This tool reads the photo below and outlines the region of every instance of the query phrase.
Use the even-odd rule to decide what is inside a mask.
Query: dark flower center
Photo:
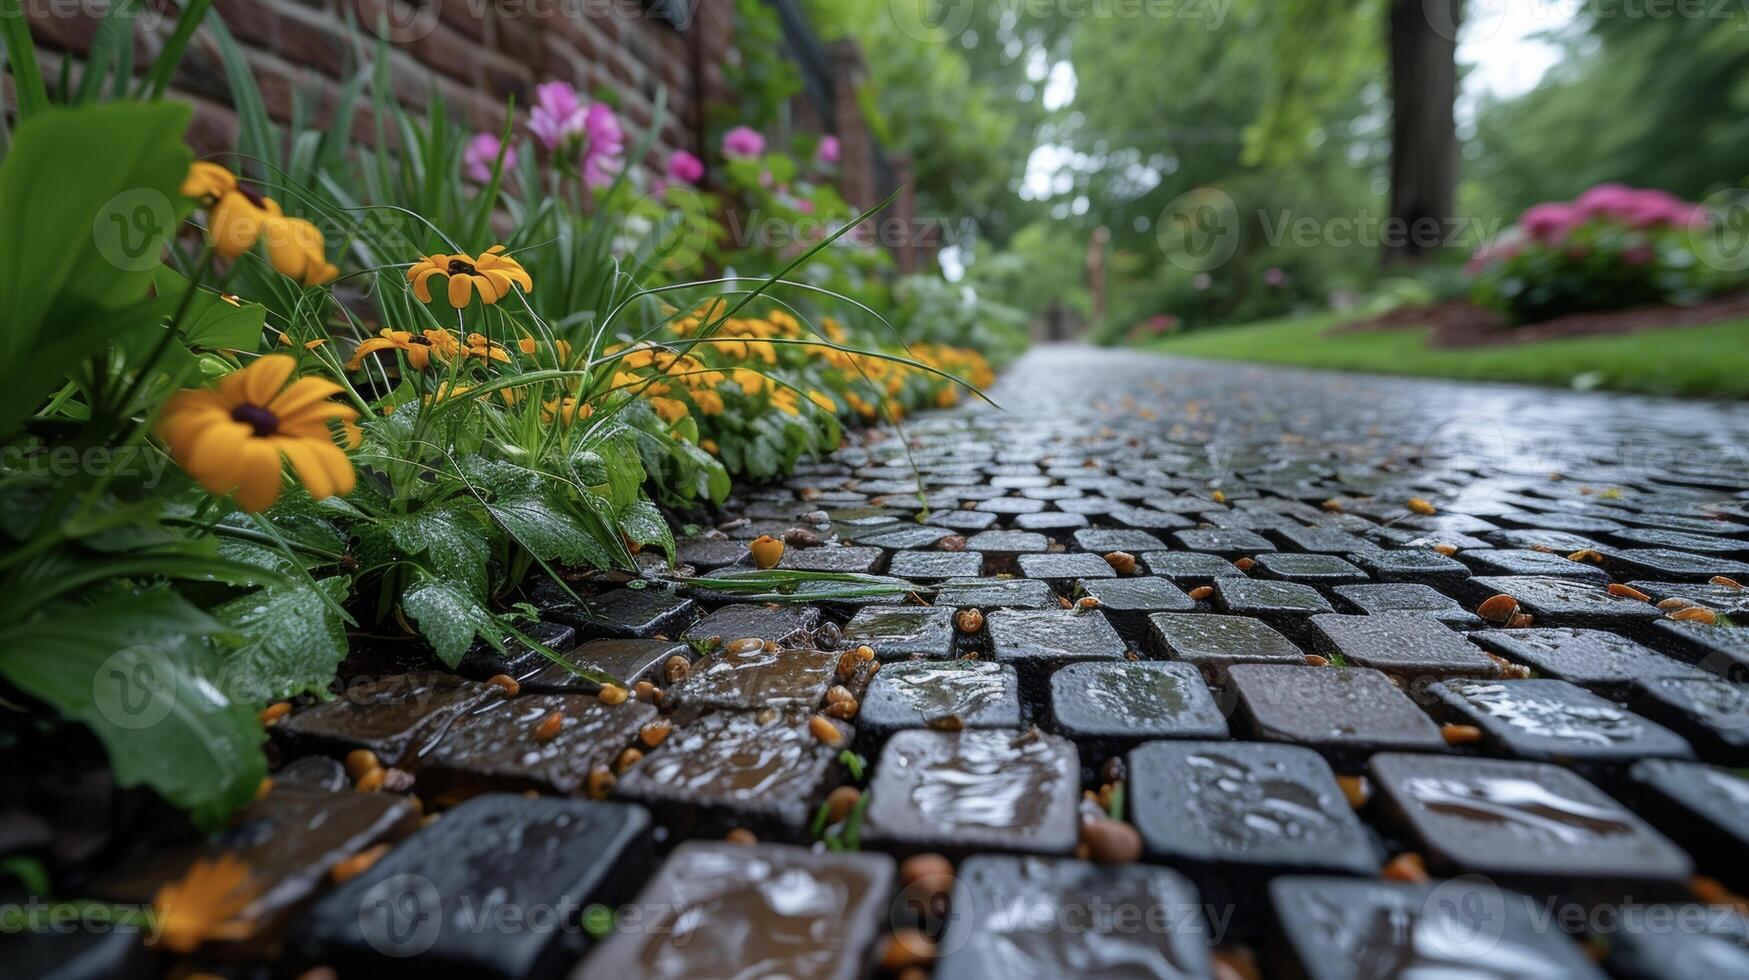
[[[451,259],[448,265],[448,274],[452,276],[459,275],[474,275],[477,271],[474,265],[459,259]]]
[[[276,433],[279,419],[265,407],[249,404],[240,404],[232,412],[233,420],[250,425],[256,437],[266,437]]]
[[[413,335],[408,338],[407,343],[411,345],[432,346],[432,341],[428,338],[422,335]]]

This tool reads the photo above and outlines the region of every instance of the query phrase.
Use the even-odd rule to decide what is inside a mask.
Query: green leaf
[[[0,431],[8,431],[64,380],[69,368],[116,338],[157,320],[162,307],[146,295],[165,244],[192,203],[178,193],[192,156],[182,138],[192,112],[187,105],[116,103],[37,112],[19,126],[0,176],[0,325]]]
[[[463,501],[448,501],[404,516],[386,518],[377,525],[401,552],[408,557],[424,556],[427,570],[460,584],[475,598],[483,602],[489,593],[488,574],[491,546],[488,533]]]
[[[279,700],[305,693],[321,694],[328,686],[348,649],[345,625],[311,586],[300,582],[281,587],[262,589],[222,604],[213,611],[216,616],[244,638],[244,644],[226,656],[227,689],[254,702]],[[346,601],[351,581],[342,575],[318,580],[314,588],[320,588],[335,605]]]
[[[0,0],[0,33],[4,34],[7,64],[14,78],[20,119],[25,120],[49,108],[47,92],[35,54],[34,44],[18,0]]]
[[[422,633],[444,663],[454,668],[479,636],[497,648],[502,648],[503,628],[483,603],[470,594],[468,588],[452,580],[432,577],[417,582],[403,593],[401,601],[404,611],[416,621]]]
[[[198,640],[224,631],[223,625],[168,590],[133,593],[115,592],[89,603],[66,602],[49,606],[35,619],[0,631],[0,672],[9,682],[71,720],[88,725],[106,747],[116,782],[123,787],[147,785],[176,806],[189,809],[203,826],[216,827],[225,815],[252,798],[266,772],[261,729],[252,708],[226,698],[218,661]]]
[[[259,304],[251,303],[238,305],[227,301],[217,292],[207,289],[199,289],[190,305],[180,326],[182,342],[189,348],[239,350],[252,353],[259,348],[266,309]],[[153,275],[157,295],[178,305],[190,287],[188,280],[167,267],[160,267]]]
[[[668,522],[658,508],[648,500],[637,500],[619,518],[619,527],[629,539],[640,545],[660,547],[670,560],[674,559],[675,543]]]

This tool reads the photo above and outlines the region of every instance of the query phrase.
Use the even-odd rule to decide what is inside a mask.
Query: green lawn
[[[1323,335],[1340,317],[1327,315],[1209,329],[1148,344],[1149,349],[1182,356],[1253,361],[1332,369],[1603,388],[1632,391],[1739,398],[1749,397],[1749,319],[1702,326],[1662,329],[1629,335],[1588,337],[1503,346],[1450,350],[1428,348],[1425,328]]]

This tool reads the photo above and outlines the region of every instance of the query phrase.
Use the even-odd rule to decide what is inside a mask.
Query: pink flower
[[[1617,183],[1605,183],[1593,187],[1582,193],[1574,203],[1580,213],[1587,217],[1611,217],[1623,215],[1633,206],[1636,193],[1631,187]]]
[[[593,145],[583,158],[583,178],[585,185],[593,189],[608,187],[616,180],[624,167],[624,160],[620,155],[596,151]]]
[[[764,154],[766,143],[762,134],[748,126],[738,126],[727,132],[723,140],[722,151],[726,156],[752,158]]]
[[[598,102],[590,105],[585,112],[584,121],[584,131],[590,143],[590,151],[604,153],[611,155],[618,155],[623,151],[624,132],[616,115],[608,105]]]
[[[1265,271],[1263,279],[1266,285],[1273,287],[1280,287],[1286,282],[1286,275],[1284,271],[1278,267],[1272,266]]]
[[[574,87],[564,81],[552,81],[536,86],[535,103],[530,113],[529,127],[539,142],[548,150],[554,149],[569,138],[584,132],[587,114]]]
[[[1563,241],[1573,229],[1584,222],[1587,216],[1582,206],[1553,202],[1534,205],[1521,216],[1520,223],[1525,233],[1533,240],[1550,244]]]
[[[482,132],[474,136],[466,146],[463,157],[464,169],[469,178],[483,185],[490,182],[494,165],[498,159],[502,144],[498,136],[491,133]],[[503,151],[503,170],[507,172],[513,169],[517,162],[517,152],[513,145]]]
[[[673,153],[667,160],[666,169],[667,176],[673,180],[689,184],[697,184],[705,176],[705,166],[698,157],[682,149]]]
[[[817,152],[817,160],[821,163],[827,165],[836,165],[839,161],[841,154],[841,145],[838,137],[828,134],[821,138]]]

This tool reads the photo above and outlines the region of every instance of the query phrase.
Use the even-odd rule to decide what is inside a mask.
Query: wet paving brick
[[[980,554],[969,552],[921,551],[902,551],[893,555],[889,562],[888,573],[895,577],[926,584],[941,582],[952,578],[977,577],[982,571],[983,559]]]
[[[935,595],[936,605],[945,607],[989,609],[1058,609],[1057,597],[1048,584],[1042,581],[1023,579],[971,578],[967,579],[953,579],[937,588]]]
[[[1500,682],[1453,680],[1432,685],[1427,691],[1450,711],[1454,720],[1482,729],[1482,746],[1494,754],[1515,758],[1575,765],[1590,763],[1619,765],[1641,757],[1688,758],[1694,753],[1687,741],[1668,729],[1564,680],[1543,679]]]
[[[884,552],[878,547],[841,546],[837,547],[798,548],[786,549],[778,567],[786,570],[823,572],[872,574],[877,571],[884,557]]]
[[[957,868],[956,897],[967,909],[955,908],[933,974],[936,980],[982,980],[997,976],[1013,979],[1116,975],[1144,966],[1154,976],[1211,977],[1211,929],[1206,925],[1197,892],[1188,880],[1166,868],[1141,865],[1101,866],[1087,862],[1033,857],[976,856]],[[1084,923],[1070,923],[1060,914],[1063,909],[1099,909],[1109,912],[1090,914]]]
[[[656,588],[620,588],[595,596],[586,596],[582,603],[565,596],[552,582],[543,582],[541,586],[553,586],[549,591],[537,585],[532,602],[543,611],[543,617],[574,627],[580,640],[607,637],[648,639],[660,634],[677,636],[698,614],[698,603],[671,590]]]
[[[1227,720],[1214,701],[1197,668],[1182,662],[1123,662],[1074,663],[1053,673],[1050,682],[1050,715],[1053,730],[1074,740],[1081,748],[1084,761],[1095,769],[1106,759],[1119,754],[1143,740],[1156,738],[1219,739],[1228,737]]]
[[[1536,625],[1626,630],[1644,626],[1664,615],[1660,610],[1636,599],[1611,595],[1600,585],[1551,578],[1501,576],[1497,577],[1479,577],[1471,581],[1471,594],[1477,601],[1496,594],[1504,594],[1516,599],[1523,610],[1533,616]]]
[[[726,538],[688,538],[677,541],[676,556],[680,563],[693,566],[702,572],[750,562],[750,552],[744,541]]]
[[[1127,643],[1139,649],[1148,642],[1149,615],[1163,612],[1187,612],[1197,608],[1197,603],[1169,580],[1159,577],[1134,577],[1130,578],[1099,578],[1080,580],[1070,592],[1075,595],[1092,598],[1098,601],[1100,610]]]
[[[1215,579],[1226,577],[1244,577],[1244,573],[1228,560],[1217,556],[1190,552],[1148,552],[1139,556],[1150,574],[1166,578],[1181,586],[1194,587],[1212,584]]]
[[[571,694],[536,694],[484,705],[460,716],[422,760],[418,773],[418,791],[433,798],[460,799],[491,792],[523,792],[531,790],[572,796],[584,789],[592,768],[610,766],[622,751],[637,744],[640,728],[659,717],[655,707],[632,699],[618,705],[607,705],[590,696]],[[537,729],[552,714],[563,719],[557,735],[550,738],[537,737]]]
[[[1185,550],[1213,554],[1228,558],[1235,558],[1253,556],[1260,552],[1274,551],[1275,547],[1270,541],[1253,532],[1241,529],[1201,528],[1172,532],[1171,537],[1174,545]]]
[[[901,854],[935,852],[955,857],[979,851],[1068,855],[1078,840],[1077,804],[1080,794],[1079,762],[1073,744],[1059,737],[1038,733],[988,730],[953,732],[910,730],[897,733],[887,740],[869,788],[870,800],[864,815],[863,840],[876,848]]]
[[[1369,765],[1387,818],[1410,836],[1434,875],[1478,874],[1534,895],[1563,895],[1581,902],[1655,901],[1662,896],[1682,894],[1694,864],[1680,848],[1585,779],[1564,768],[1547,763],[1381,753]]]
[[[1256,567],[1265,577],[1314,586],[1333,586],[1368,582],[1367,574],[1347,561],[1334,555],[1302,553],[1264,553],[1256,557]]]
[[[1708,676],[1699,678],[1641,678],[1627,699],[1640,713],[1677,731],[1690,741],[1704,758],[1741,765],[1749,762],[1749,686]]]
[[[1339,586],[1333,592],[1355,612],[1367,615],[1410,614],[1425,615],[1451,627],[1461,629],[1478,628],[1484,625],[1481,619],[1465,609],[1454,599],[1426,585],[1410,583],[1385,583]]]
[[[296,712],[273,727],[272,734],[295,754],[321,753],[337,757],[355,749],[370,749],[385,766],[414,763],[419,753],[435,741],[457,716],[489,699],[503,696],[495,686],[467,681],[453,675],[430,672],[398,675],[348,686],[338,697]]]
[[[605,639],[591,641],[559,654],[563,664],[543,658],[544,668],[522,680],[522,689],[529,692],[564,693],[593,693],[599,689],[599,684],[578,675],[571,667],[601,671],[624,683],[628,690],[639,681],[648,680],[660,687],[666,685],[661,669],[672,656],[683,656],[691,660],[692,649],[686,642],[662,640]]]
[[[725,643],[744,638],[755,638],[776,642],[782,645],[796,645],[799,640],[804,644],[808,634],[819,622],[818,611],[809,607],[781,606],[774,608],[761,604],[739,603],[721,607],[691,625],[681,637],[685,641],[703,646],[713,638]]]
[[[1370,753],[1397,750],[1444,752],[1445,744],[1436,725],[1425,712],[1382,672],[1368,669],[1243,664],[1229,668],[1228,675],[1243,718],[1234,728],[1260,739],[1306,746],[1322,752],[1340,768],[1353,769]]]
[[[1538,675],[1617,695],[1639,680],[1661,677],[1697,677],[1706,675],[1697,668],[1661,655],[1631,639],[1605,631],[1564,628],[1533,628],[1529,629],[1478,631],[1470,637],[1488,650],[1534,669]]]
[[[1701,873],[1722,877],[1733,888],[1749,887],[1749,782],[1740,771],[1699,763],[1648,758],[1633,764],[1629,774],[1641,813],[1655,826],[1682,842],[1685,849],[1702,860]]]
[[[497,977],[553,976],[581,956],[585,942],[581,929],[529,928],[526,922],[478,918],[485,907],[579,910],[592,902],[614,904],[630,897],[650,868],[649,815],[642,808],[619,803],[488,794],[455,808],[319,901],[302,922],[290,945],[308,959],[350,974],[417,976],[447,973]]]
[[[1705,607],[1725,616],[1736,616],[1749,623],[1749,588],[1720,584],[1699,584],[1646,581],[1629,581],[1630,586],[1648,595],[1655,601],[1677,598]]]
[[[1074,538],[1075,545],[1082,550],[1099,555],[1115,552],[1125,552],[1134,555],[1149,551],[1165,550],[1166,546],[1157,536],[1146,531],[1102,528],[1090,528],[1075,533]]]
[[[955,643],[954,610],[950,608],[926,607],[864,608],[852,618],[843,630],[844,648],[868,645],[882,661],[902,660],[917,657],[939,659],[953,656]]]
[[[1002,609],[987,614],[985,618],[992,653],[996,661],[1013,666],[1020,675],[1024,693],[1035,702],[1042,700],[1049,675],[1060,667],[1074,662],[1122,659],[1126,650],[1124,641],[1100,612],[1083,610],[1018,610]]]
[[[718,712],[676,729],[658,748],[648,754],[620,778],[613,792],[623,798],[644,803],[670,833],[688,837],[720,837],[735,827],[747,828],[763,840],[802,841],[815,807],[839,779],[839,747],[827,745],[810,732],[808,722],[797,716],[765,717],[765,713]],[[842,744],[847,746],[854,731],[840,723]]]
[[[1462,879],[1431,884],[1356,881],[1352,879],[1297,877],[1277,880],[1270,891],[1283,942],[1268,947],[1280,975],[1330,980],[1370,976],[1365,964],[1388,964],[1393,976],[1439,975],[1449,968],[1474,977],[1537,977],[1603,980],[1604,976],[1579,944],[1556,929],[1548,928],[1537,903],[1527,896],[1502,890],[1486,881]]]
[[[838,653],[808,649],[767,648],[757,645],[745,650],[731,643],[719,648],[693,664],[689,676],[670,693],[677,703],[690,707],[755,712],[768,706],[789,709],[811,709],[819,706],[835,677]]]
[[[1478,575],[1497,576],[1541,576],[1607,585],[1611,580],[1609,574],[1598,566],[1570,560],[1563,555],[1532,550],[1500,549],[1459,552],[1456,557],[1470,566]]]
[[[1749,563],[1713,556],[1692,554],[1666,549],[1625,549],[1607,553],[1606,562],[1614,574],[1622,578],[1649,578],[1671,582],[1706,582],[1714,577],[1723,576],[1742,581],[1749,581]]]
[[[1379,581],[1387,583],[1418,583],[1438,588],[1464,582],[1471,574],[1469,567],[1458,561],[1430,549],[1410,548],[1353,553],[1351,560]]]
[[[1637,919],[1647,922],[1647,926],[1622,928],[1613,935],[1605,965],[1612,975],[1647,980],[1681,980],[1709,976],[1749,976],[1749,917],[1727,907],[1691,905],[1675,907],[1685,925],[1674,929],[1652,917],[1664,910],[1654,909]]]
[[[1350,663],[1376,669],[1408,682],[1429,678],[1462,677],[1494,678],[1500,675],[1499,667],[1482,650],[1451,629],[1425,616],[1398,614],[1358,616],[1332,614],[1313,617],[1310,621],[1312,631],[1323,643],[1310,649],[1310,653],[1337,654]]]
[[[852,980],[864,974],[894,886],[895,870],[892,858],[868,853],[821,853],[779,844],[742,845],[696,841],[678,846],[631,905],[644,914],[639,928],[618,930],[571,974],[573,980],[591,980],[598,977],[817,977],[826,980]]]
[[[1116,574],[1110,565],[1099,555],[1083,553],[1060,553],[1056,554],[1024,554],[1017,557],[1018,571],[1024,578],[1044,580],[1060,593],[1069,592],[1075,580],[1086,579],[1115,578]]]
[[[888,663],[869,684],[855,723],[860,746],[877,750],[894,732],[910,728],[1005,728],[1018,730],[1023,723],[1017,674],[1012,667],[987,661],[947,660]]]
[[[1020,554],[1041,553],[1048,551],[1049,541],[1045,535],[1037,532],[987,530],[974,535],[967,539],[966,551],[983,554],[985,561],[986,574],[1017,573],[1016,559]]]
[[[1013,520],[1013,526],[1019,530],[1059,534],[1085,528],[1090,524],[1086,515],[1058,511],[1046,511],[1034,513],[1016,515]]]
[[[503,638],[503,650],[499,650],[482,641],[469,650],[456,667],[457,672],[468,678],[482,681],[502,674],[522,681],[552,662],[545,654],[514,636]],[[572,627],[557,623],[539,623],[525,631],[530,638],[556,652],[567,650],[574,645],[576,632]]]
[[[1304,652],[1285,636],[1258,620],[1236,616],[1167,613],[1150,616],[1151,648],[1156,654],[1196,666],[1210,684],[1225,685],[1228,667],[1237,664],[1282,664],[1300,666],[1305,664]]]

